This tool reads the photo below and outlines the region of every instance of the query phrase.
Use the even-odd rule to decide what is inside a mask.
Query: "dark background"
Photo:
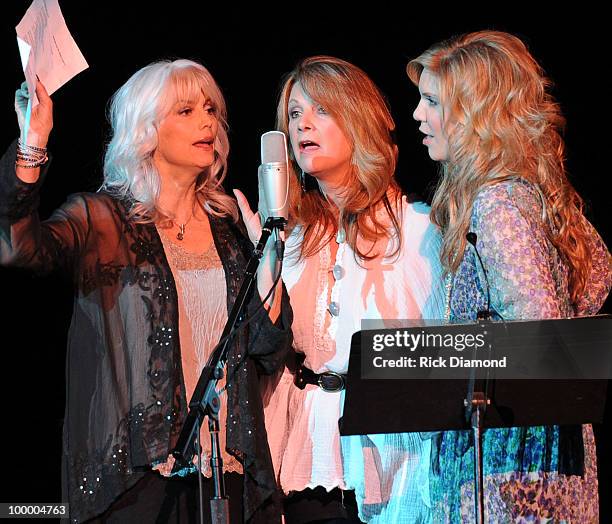
[[[330,14],[331,2],[324,5],[310,3],[291,9],[253,13],[234,6],[209,7],[203,2],[60,2],[68,25],[90,67],[53,95],[55,126],[48,146],[55,159],[42,194],[41,215],[46,218],[72,192],[97,189],[101,181],[103,153],[109,130],[105,116],[107,100],[136,70],[159,58],[192,58],[209,68],[225,94],[229,111],[231,154],[226,188],[239,187],[255,203],[260,134],[273,128],[277,95],[282,75],[290,70],[298,59],[315,54],[329,54],[351,61],[365,70],[386,94],[396,120],[400,158],[397,176],[404,189],[429,199],[437,168],[428,156],[411,115],[419,95],[405,75],[405,64],[433,43],[457,33],[489,28],[512,32],[523,38],[555,84],[553,90],[567,118],[567,163],[572,181],[587,203],[587,214],[610,247],[612,240],[609,194],[609,150],[610,95],[609,66],[610,46],[596,12],[558,9],[554,11],[521,10],[513,3],[512,12],[494,14],[477,9],[452,12],[435,3],[415,4],[410,10],[353,4],[337,14]],[[2,319],[0,398],[3,404],[1,461],[5,486],[0,496],[2,502],[59,502],[61,430],[65,387],[64,364],[66,337],[71,313],[72,289],[61,277],[36,278],[21,271],[1,269]],[[19,134],[12,106],[14,91],[23,79],[14,30],[30,2],[16,1],[0,5],[0,57],[4,72],[0,86],[1,149]],[[598,442],[601,522],[612,521],[607,499],[612,491],[612,409],[609,401],[604,424],[595,426]],[[603,311],[612,312],[609,299]]]

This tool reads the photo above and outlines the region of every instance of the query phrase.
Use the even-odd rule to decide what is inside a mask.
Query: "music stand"
[[[340,436],[384,433],[429,432],[473,429],[475,445],[475,507],[476,521],[481,523],[484,516],[482,461],[482,432],[488,428],[595,423],[603,421],[608,378],[599,376],[597,380],[549,379],[545,380],[513,379],[495,379],[472,381],[468,379],[430,379],[426,377],[411,379],[362,379],[362,331],[353,334],[352,340],[343,415],[340,421]],[[565,348],[574,343],[571,333],[577,329],[581,334],[580,344],[606,344],[608,354],[612,353],[612,340],[610,336],[611,316],[589,318],[541,321],[547,329],[551,328]],[[550,355],[550,337],[525,337],[524,333],[532,327],[529,322],[513,322],[503,324],[491,323],[488,328],[503,334],[506,344],[514,338],[530,345],[521,349],[532,354]],[[471,416],[466,417],[466,406],[469,385],[473,387]],[[592,322],[607,322],[604,329],[592,329],[603,325]],[[420,327],[411,329],[426,332],[432,328]],[[458,325],[449,325],[447,329],[456,331]],[[447,328],[438,326],[434,328],[437,333]],[[584,340],[590,336],[597,340]]]

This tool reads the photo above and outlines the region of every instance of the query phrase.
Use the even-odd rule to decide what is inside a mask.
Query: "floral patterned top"
[[[603,304],[612,284],[612,259],[601,238],[585,217],[581,215],[591,233],[589,241],[592,266],[585,291],[578,304],[572,306],[568,289],[569,266],[545,235],[540,193],[526,181],[512,180],[487,187],[478,194],[473,206],[470,228],[477,236],[477,247],[487,274],[493,318],[507,320],[561,318],[596,314]],[[546,521],[596,522],[598,513],[597,478],[592,427],[542,427],[490,429],[484,433],[483,460],[485,479],[485,513],[487,522]],[[453,431],[441,434],[433,439],[431,489],[434,522],[473,522],[473,447],[470,432]],[[474,320],[487,303],[487,284],[473,247],[468,244],[459,267],[454,276],[450,298],[450,321],[461,322]]]
[[[569,280],[569,268],[557,250],[547,238],[542,223],[542,206],[539,194],[531,185],[517,180],[493,185],[481,191],[475,200],[469,230],[477,234],[477,247],[488,275],[491,299],[491,307],[494,317],[508,319],[534,319],[561,318],[596,314],[608,295],[612,281],[611,260],[609,252],[600,237],[588,221],[582,216],[591,232],[590,250],[593,266],[584,294],[575,308],[571,304],[568,290]],[[461,263],[454,277],[451,298],[451,320],[457,321],[474,320],[478,310],[486,308],[486,282],[473,247],[468,244]]]

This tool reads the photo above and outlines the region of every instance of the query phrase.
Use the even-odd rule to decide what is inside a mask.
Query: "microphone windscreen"
[[[262,163],[258,172],[260,192],[265,200],[267,206],[268,216],[287,219],[288,217],[289,199],[289,185],[286,140],[284,133],[277,131],[271,131],[261,135],[261,155]]]
[[[261,164],[280,162],[286,162],[287,158],[286,141],[284,133],[277,131],[271,131],[264,133],[261,137]]]

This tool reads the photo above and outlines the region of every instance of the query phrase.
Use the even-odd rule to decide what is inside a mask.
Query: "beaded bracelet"
[[[38,147],[24,144],[18,139],[16,161],[16,166],[18,167],[30,169],[39,167],[47,162],[48,158],[46,147]]]

